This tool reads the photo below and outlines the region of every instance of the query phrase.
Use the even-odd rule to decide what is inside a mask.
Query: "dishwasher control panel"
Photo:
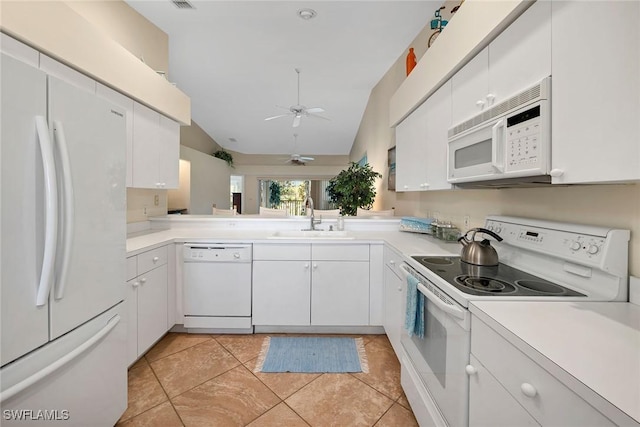
[[[252,262],[252,245],[248,244],[244,245],[232,244],[184,244],[183,256],[184,262]]]

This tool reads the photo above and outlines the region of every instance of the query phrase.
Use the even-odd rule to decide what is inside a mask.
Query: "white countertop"
[[[515,302],[497,301],[479,302],[473,301],[469,310],[541,365],[539,356],[543,356],[625,413],[640,424],[640,306],[622,302]]]

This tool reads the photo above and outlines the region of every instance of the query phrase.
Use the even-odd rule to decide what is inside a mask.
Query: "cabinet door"
[[[133,145],[133,187],[140,188],[158,188],[159,181],[158,176],[159,146],[158,142],[160,134],[160,126],[159,128],[160,114],[136,102],[134,105],[133,136],[134,140]]]
[[[469,417],[469,426],[477,426],[507,427],[516,426],[540,426],[532,416],[515,400],[477,359],[471,354],[470,361],[470,366],[474,371],[470,374]],[[496,409],[496,402],[500,403]]]
[[[405,286],[401,278],[392,271],[391,267],[385,266],[384,271],[384,325],[385,331],[395,351],[399,356],[401,349],[400,337],[402,330],[402,321],[404,318],[404,308],[403,299]]]
[[[419,191],[427,189],[424,185],[427,180],[427,175],[425,164],[428,156],[426,135],[427,129],[427,107],[424,103],[414,111],[402,122],[396,128],[396,191],[400,192],[409,191]]]
[[[593,2],[573,1],[552,2],[552,172],[552,183],[578,183],[622,181],[640,179],[640,127],[637,122],[640,115],[640,10],[640,2],[634,1]],[[603,18],[612,24],[605,29],[593,30],[603,26]]]
[[[424,190],[434,190],[451,189],[451,184],[447,180],[448,130],[451,126],[451,82],[447,81],[425,101],[427,111],[426,118],[426,131],[425,142],[427,146],[426,163],[423,167],[426,172],[426,179],[424,186]]]
[[[254,325],[276,326],[281,325],[310,325],[310,283],[311,279],[310,270],[310,261],[253,261],[253,287],[252,310],[252,321]]]
[[[452,77],[452,125],[456,125],[476,115],[484,109],[487,105],[488,85],[488,52],[489,48],[487,47],[479,53]]]
[[[126,357],[127,365],[131,365],[138,357],[138,298],[137,289],[140,284],[138,277],[126,282],[125,299],[125,305],[127,316],[127,344]]]
[[[551,2],[545,1],[537,1],[495,39],[489,46],[489,92],[494,97],[492,103],[496,104],[532,86],[551,74]]]
[[[138,355],[142,354],[148,350],[167,330],[167,265],[165,264],[138,277],[140,284],[137,289],[138,307]]]
[[[161,115],[160,118],[160,134],[158,151],[160,156],[158,164],[159,169],[158,173],[160,182],[163,188],[172,189],[178,188],[179,175],[180,127],[179,123]]]
[[[123,108],[126,112],[126,158],[127,162],[126,167],[126,187],[132,187],[133,183],[133,111],[134,101],[122,94],[99,83],[98,82],[96,91],[97,95]]]
[[[360,261],[314,261],[312,274],[311,311],[311,325],[338,325],[342,326],[363,325],[369,325],[369,263]]]

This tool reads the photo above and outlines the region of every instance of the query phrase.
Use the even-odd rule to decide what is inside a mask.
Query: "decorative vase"
[[[406,75],[408,76],[413,69],[416,65],[417,64],[415,52],[414,54],[414,48],[409,48],[409,52],[406,59]]]

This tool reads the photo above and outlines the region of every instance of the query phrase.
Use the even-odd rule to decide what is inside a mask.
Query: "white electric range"
[[[476,266],[461,261],[459,257],[436,257],[415,255],[400,267],[405,273],[418,279],[417,289],[419,297],[424,299],[424,309],[415,317],[424,323],[424,337],[409,333],[404,328],[401,339],[404,352],[401,381],[416,416],[421,425],[468,426],[468,397],[469,383],[464,367],[469,363],[470,343],[470,323],[469,302],[482,300],[573,301],[626,301],[628,294],[628,244],[631,231],[608,228],[503,216],[489,216],[485,222],[485,228],[498,234],[504,240],[491,242],[498,252],[500,264],[492,267]]]

